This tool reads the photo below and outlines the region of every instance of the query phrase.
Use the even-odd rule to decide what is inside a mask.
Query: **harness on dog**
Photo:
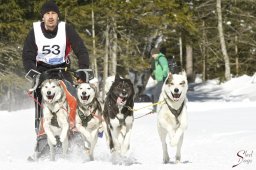
[[[82,122],[82,126],[87,127],[89,121],[94,117],[98,118],[101,121],[103,121],[101,117],[100,116],[95,114],[98,109],[100,111],[97,113],[102,114],[102,109],[99,101],[96,98],[92,100],[94,101],[90,102],[93,104],[88,104],[87,107],[90,111],[90,108],[93,108],[93,106],[96,106],[92,112],[89,114],[91,115],[85,116],[82,110],[80,109],[81,107],[78,108],[78,115],[80,118]],[[84,107],[81,108],[85,108],[86,111],[86,108]]]
[[[68,112],[67,109],[66,110],[63,106],[65,103],[66,99],[64,98],[63,97],[63,93],[61,97],[62,101],[58,102],[63,105],[56,111],[54,112],[51,111],[52,117],[51,121],[51,125],[56,127],[59,128],[60,128],[60,127],[57,120],[57,113],[61,110],[59,109],[63,109],[67,112]]]
[[[52,112],[53,117],[52,117],[51,121],[51,125],[56,127],[60,128],[60,127],[57,120],[57,112],[61,109],[57,110],[56,112]]]
[[[125,125],[125,120],[127,116],[122,119],[120,119],[116,116],[115,116],[118,120],[120,125]]]
[[[87,127],[89,121],[93,118],[93,114],[91,114],[87,116],[86,117],[80,109],[78,109],[78,114],[82,122],[82,125],[83,127]]]
[[[125,125],[125,119],[126,119],[128,115],[124,114],[122,115],[124,115],[123,119],[117,117],[117,114],[115,117],[119,122],[120,125]],[[124,105],[122,109],[120,110],[121,114],[123,112],[121,111],[126,112],[128,111],[133,112],[133,109],[129,106]],[[122,110],[125,109],[127,110]]]
[[[178,124],[179,124],[178,116],[180,115],[183,109],[184,105],[184,101],[182,102],[181,107],[177,110],[173,108],[169,105],[168,104],[166,100],[167,99],[164,99],[168,107],[171,112],[175,117],[177,125]]]
[[[82,126],[85,127],[87,127],[88,123],[93,117],[95,112],[96,112],[97,108],[97,107],[89,114],[91,115],[85,116],[84,114],[79,107],[78,111],[78,115],[80,118],[82,122]],[[91,105],[90,107],[89,105],[89,111],[90,109]]]

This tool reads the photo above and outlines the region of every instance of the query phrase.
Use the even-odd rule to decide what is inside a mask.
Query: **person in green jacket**
[[[154,60],[152,67],[153,72],[152,73],[152,78],[156,80],[157,82],[157,83],[153,90],[153,99],[154,103],[158,102],[159,98],[162,88],[164,82],[168,75],[169,71],[168,63],[167,59],[164,54],[160,52],[158,48],[153,48],[151,51],[151,55]],[[154,105],[153,112],[156,112],[157,105]]]

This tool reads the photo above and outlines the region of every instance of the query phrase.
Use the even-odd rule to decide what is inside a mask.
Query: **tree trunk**
[[[240,75],[239,74],[239,62],[238,49],[237,42],[238,44],[238,37],[236,34],[235,39],[235,51],[236,59],[235,57],[236,65],[236,76]]]
[[[92,63],[92,67],[94,71],[96,79],[97,77],[98,79],[98,72],[97,61],[96,52],[95,37],[95,24],[94,20],[95,22],[94,11],[92,7],[92,32],[93,46],[93,50]]]
[[[114,18],[112,18],[114,24],[112,25],[114,25],[113,28],[113,33],[112,37],[113,35],[112,44],[112,48],[111,53],[112,51],[111,64],[112,68],[111,71],[111,75],[116,75],[117,59],[117,36],[116,29],[117,25],[116,27],[116,22]]]
[[[7,99],[8,103],[8,112],[14,111],[15,106],[15,102],[14,91],[13,85],[10,84],[8,87],[8,91],[7,95],[8,101]]]
[[[206,79],[206,69],[207,71],[206,66],[207,61],[206,46],[206,38],[205,25],[205,21],[203,21],[203,40],[202,38],[203,42],[202,47],[203,63],[203,69],[202,78],[204,82]]]
[[[183,52],[182,49],[183,51],[182,46],[182,39],[180,35],[179,40],[180,54],[180,65],[182,69],[183,67]]]
[[[7,106],[8,112],[11,112],[11,102],[10,104],[11,98],[11,92],[10,85],[7,89],[7,93],[6,98],[7,96],[7,101],[9,101],[8,108]]]
[[[194,78],[193,73],[193,56],[192,54],[193,50],[191,45],[189,44],[187,44],[186,47],[186,69],[187,77],[189,82],[192,82]]]
[[[222,21],[222,17],[221,4],[221,0],[217,0],[216,6],[218,18],[218,29],[219,35],[221,46],[222,53],[224,58],[225,66],[225,78],[226,80],[230,80],[231,79],[230,66],[229,55],[228,57],[225,41],[223,28]]]
[[[106,82],[106,80],[108,76],[108,59],[109,49],[108,51],[109,47],[109,25],[108,23],[106,28],[105,35],[105,52],[104,61],[103,76],[103,89],[104,89]],[[102,90],[102,98],[104,101],[105,92],[106,91]]]

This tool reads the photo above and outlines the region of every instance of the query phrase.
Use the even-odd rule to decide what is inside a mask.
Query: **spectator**
[[[158,48],[153,48],[151,51],[151,55],[154,60],[152,67],[153,72],[152,73],[152,78],[156,80],[157,82],[157,83],[153,90],[153,99],[154,103],[158,102],[162,87],[164,82],[168,75],[169,71],[168,62],[164,54],[161,53]],[[156,112],[157,105],[154,105],[153,112]]]

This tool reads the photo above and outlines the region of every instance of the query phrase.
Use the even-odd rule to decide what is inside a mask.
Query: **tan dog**
[[[81,83],[83,84],[79,84],[77,88],[78,104],[76,116],[76,126],[79,132],[82,134],[84,142],[85,152],[86,156],[90,156],[89,157],[90,160],[94,160],[93,152],[96,144],[97,143],[98,135],[99,132],[102,128],[102,103],[97,99],[96,94],[96,87],[88,83]]]
[[[176,155],[176,162],[179,162],[181,157],[181,148],[183,141],[184,132],[187,127],[187,114],[186,103],[187,101],[186,96],[188,88],[188,84],[186,74],[184,70],[182,73],[177,74],[173,74],[169,73],[169,77],[166,80],[163,86],[159,101],[163,101],[163,104],[159,105],[157,109],[158,113],[157,123],[158,131],[162,143],[163,155],[163,163],[169,163],[169,158],[166,140],[166,138],[170,140],[170,146],[177,146]]]

